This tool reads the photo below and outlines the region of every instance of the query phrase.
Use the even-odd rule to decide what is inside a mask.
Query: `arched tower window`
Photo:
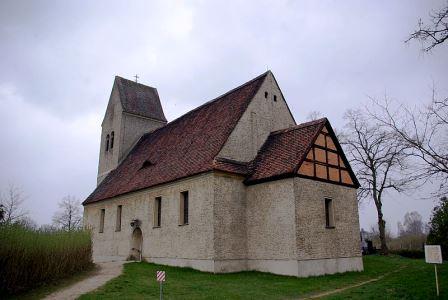
[[[106,150],[105,149],[106,153],[109,149],[109,142],[110,138],[109,133],[106,137],[106,146],[105,144]]]
[[[112,131],[111,134],[110,145],[110,149],[113,149],[114,143],[114,131]]]

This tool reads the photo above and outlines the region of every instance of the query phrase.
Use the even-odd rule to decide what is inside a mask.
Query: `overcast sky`
[[[412,106],[427,102],[430,98],[432,85],[436,86],[440,94],[448,95],[448,45],[442,45],[429,54],[423,54],[419,43],[404,44],[404,40],[416,27],[419,17],[426,21],[430,11],[445,6],[446,0],[404,1],[222,1],[33,1],[1,0],[0,5],[0,187],[4,192],[9,183],[21,187],[28,197],[25,204],[32,218],[39,223],[50,223],[58,201],[67,194],[83,200],[94,190],[96,183],[101,123],[115,75],[131,78],[138,73],[141,83],[157,87],[167,119],[172,120],[199,105],[269,69],[273,71],[297,122],[303,122],[310,111],[319,111],[329,118],[334,128],[342,128],[344,111],[366,104],[369,96],[380,97],[385,95]],[[388,195],[384,205],[385,216],[393,230],[406,211],[418,210],[427,221],[435,201],[421,199],[421,193],[410,196]],[[376,215],[372,202],[360,206],[360,225],[366,229],[376,222]]]

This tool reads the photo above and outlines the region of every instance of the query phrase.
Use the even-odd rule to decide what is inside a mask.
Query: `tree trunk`
[[[381,247],[380,253],[383,255],[387,255],[388,253],[388,248],[386,243],[385,228],[385,223],[387,223],[383,220],[383,216],[381,206],[379,207],[377,207],[378,213],[378,219],[379,235],[380,239]]]

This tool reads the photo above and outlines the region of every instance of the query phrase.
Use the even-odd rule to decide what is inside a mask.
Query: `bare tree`
[[[414,212],[407,212],[404,217],[402,232],[400,232],[400,235],[412,235],[416,236],[425,234],[424,233],[424,225],[422,220],[422,216],[416,211],[412,211]]]
[[[11,184],[5,194],[0,194],[0,205],[2,206],[1,210],[3,215],[0,221],[6,224],[10,224],[18,221],[25,217],[29,213],[21,208],[25,199],[26,199],[21,189]]]
[[[39,231],[44,232],[53,232],[58,230],[58,229],[55,225],[49,224],[42,224],[38,229]]]
[[[319,119],[323,117],[322,113],[318,111],[312,111],[307,115],[306,120],[309,121],[313,121]]]
[[[373,200],[375,204],[377,212],[379,236],[381,245],[381,254],[388,254],[388,249],[386,241],[386,224],[383,214],[383,197],[385,192],[389,190],[394,190],[398,192],[402,192],[412,183],[406,178],[407,160],[406,146],[396,140],[390,132],[385,130],[377,123],[369,122],[368,116],[360,110],[349,110],[344,117],[347,121],[344,134],[340,136],[344,146],[361,186],[358,191],[359,200],[367,198]]]
[[[406,41],[407,43],[411,40],[416,39],[422,42],[424,51],[429,51],[435,47],[445,42],[448,38],[448,2],[446,6],[439,11],[433,11],[430,15],[430,24],[428,25],[424,24],[420,18],[418,25],[418,29],[412,33]]]
[[[393,132],[395,139],[410,149],[410,154],[417,159],[413,167],[415,178],[421,179],[424,183],[428,180],[436,179],[440,181],[440,186],[435,196],[445,195],[448,191],[448,98],[439,100],[434,89],[432,99],[429,104],[421,109],[416,109],[412,110],[404,105],[397,106],[394,102],[386,98],[382,101],[372,99],[374,104],[369,111],[369,115],[382,125]]]
[[[14,224],[18,225],[22,227],[26,228],[30,230],[36,230],[38,227],[37,223],[34,220],[27,216],[25,216],[20,219],[14,222]]]
[[[53,221],[54,225],[64,230],[71,231],[71,230],[80,229],[82,220],[81,211],[81,205],[79,200],[72,196],[66,196],[58,203],[60,210],[56,212],[53,217]]]

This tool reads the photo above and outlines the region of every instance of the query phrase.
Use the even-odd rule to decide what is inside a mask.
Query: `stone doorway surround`
[[[131,238],[131,246],[129,258],[131,260],[141,261],[142,259],[142,254],[143,236],[142,232],[139,226],[133,230]]]

